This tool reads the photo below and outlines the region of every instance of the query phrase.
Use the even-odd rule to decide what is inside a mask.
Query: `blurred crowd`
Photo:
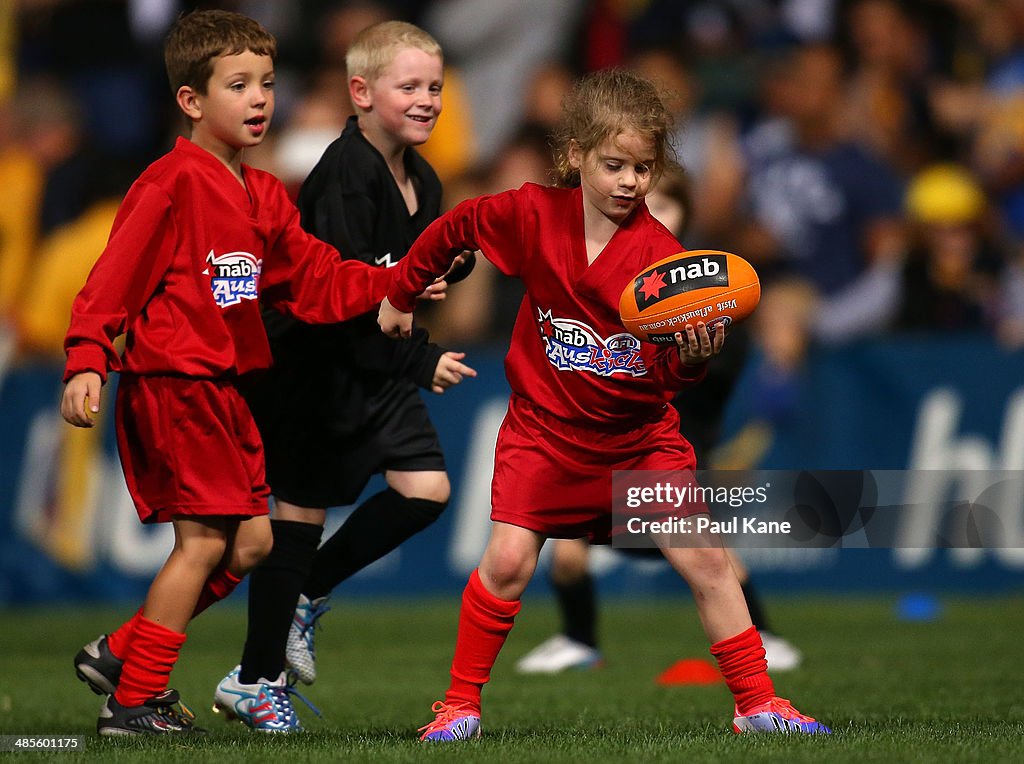
[[[731,250],[751,260],[763,278],[763,301],[747,330],[777,402],[811,346],[888,333],[988,333],[1012,351],[1024,345],[1024,0],[328,0],[197,2],[174,0],[0,0],[0,320],[20,357],[60,355],[71,302],[105,241],[118,202],[136,173],[168,148],[184,125],[176,114],[162,66],[161,39],[177,14],[198,7],[230,8],[260,19],[279,39],[277,111],[269,139],[245,161],[276,173],[295,191],[350,113],[343,59],[348,43],[364,26],[390,17],[410,20],[431,32],[445,49],[444,113],[423,152],[443,179],[448,206],[470,196],[551,180],[548,138],[567,88],[583,72],[609,66],[634,67],[661,86],[677,118],[675,142],[680,168],[668,168],[649,204],[689,248]],[[468,286],[460,286],[423,317],[438,340],[452,346],[505,342],[521,292],[483,262]]]

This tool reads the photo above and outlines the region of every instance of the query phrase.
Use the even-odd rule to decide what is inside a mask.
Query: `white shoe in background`
[[[788,641],[769,632],[761,632],[761,636],[766,655],[769,672],[781,672],[794,670],[802,664],[802,653]]]
[[[569,669],[585,669],[597,667],[604,662],[599,650],[560,634],[558,634],[545,641],[521,658],[516,664],[516,669],[519,673],[532,674],[554,674]]]

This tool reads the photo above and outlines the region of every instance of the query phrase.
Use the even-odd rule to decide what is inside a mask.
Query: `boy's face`
[[[194,94],[192,102],[193,114],[186,109],[193,121],[192,141],[216,154],[224,152],[236,152],[241,149],[258,145],[263,141],[274,111],[274,66],[270,57],[246,51],[240,54],[220,56],[215,59],[206,94]]]
[[[595,150],[584,153],[574,143],[570,150],[570,163],[580,171],[581,187],[584,203],[596,209],[615,223],[620,224],[638,207],[650,188],[655,154],[653,141],[630,129],[604,140]]]
[[[353,77],[353,98],[364,111],[360,116],[360,123],[371,132],[382,132],[401,145],[412,146],[421,145],[428,139],[441,111],[441,93],[443,81],[443,71],[441,59],[415,48],[407,48],[400,51],[388,67],[372,82]]]

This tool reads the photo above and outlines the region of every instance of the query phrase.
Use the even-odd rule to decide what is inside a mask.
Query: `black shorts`
[[[406,471],[446,471],[440,441],[416,386],[406,380],[360,379],[349,375],[316,352],[299,359],[291,358],[242,387],[263,439],[268,482],[274,497],[304,507],[328,507],[351,504],[358,498],[373,475],[387,470]],[[358,418],[352,414],[353,403],[358,401]]]

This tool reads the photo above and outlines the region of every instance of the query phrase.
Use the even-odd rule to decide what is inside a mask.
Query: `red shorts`
[[[269,488],[266,483],[262,442],[248,407],[231,381],[121,374],[115,408],[117,444],[127,485],[142,523],[167,522],[179,515],[255,516],[268,514]]]
[[[592,543],[608,543],[612,533],[612,472],[616,470],[695,470],[695,459],[692,447],[679,432],[679,418],[675,409],[667,405],[661,418],[622,432],[579,427],[558,420],[520,397],[513,395],[497,438],[494,475],[492,483],[492,520],[519,526],[556,538],[590,538]]]

